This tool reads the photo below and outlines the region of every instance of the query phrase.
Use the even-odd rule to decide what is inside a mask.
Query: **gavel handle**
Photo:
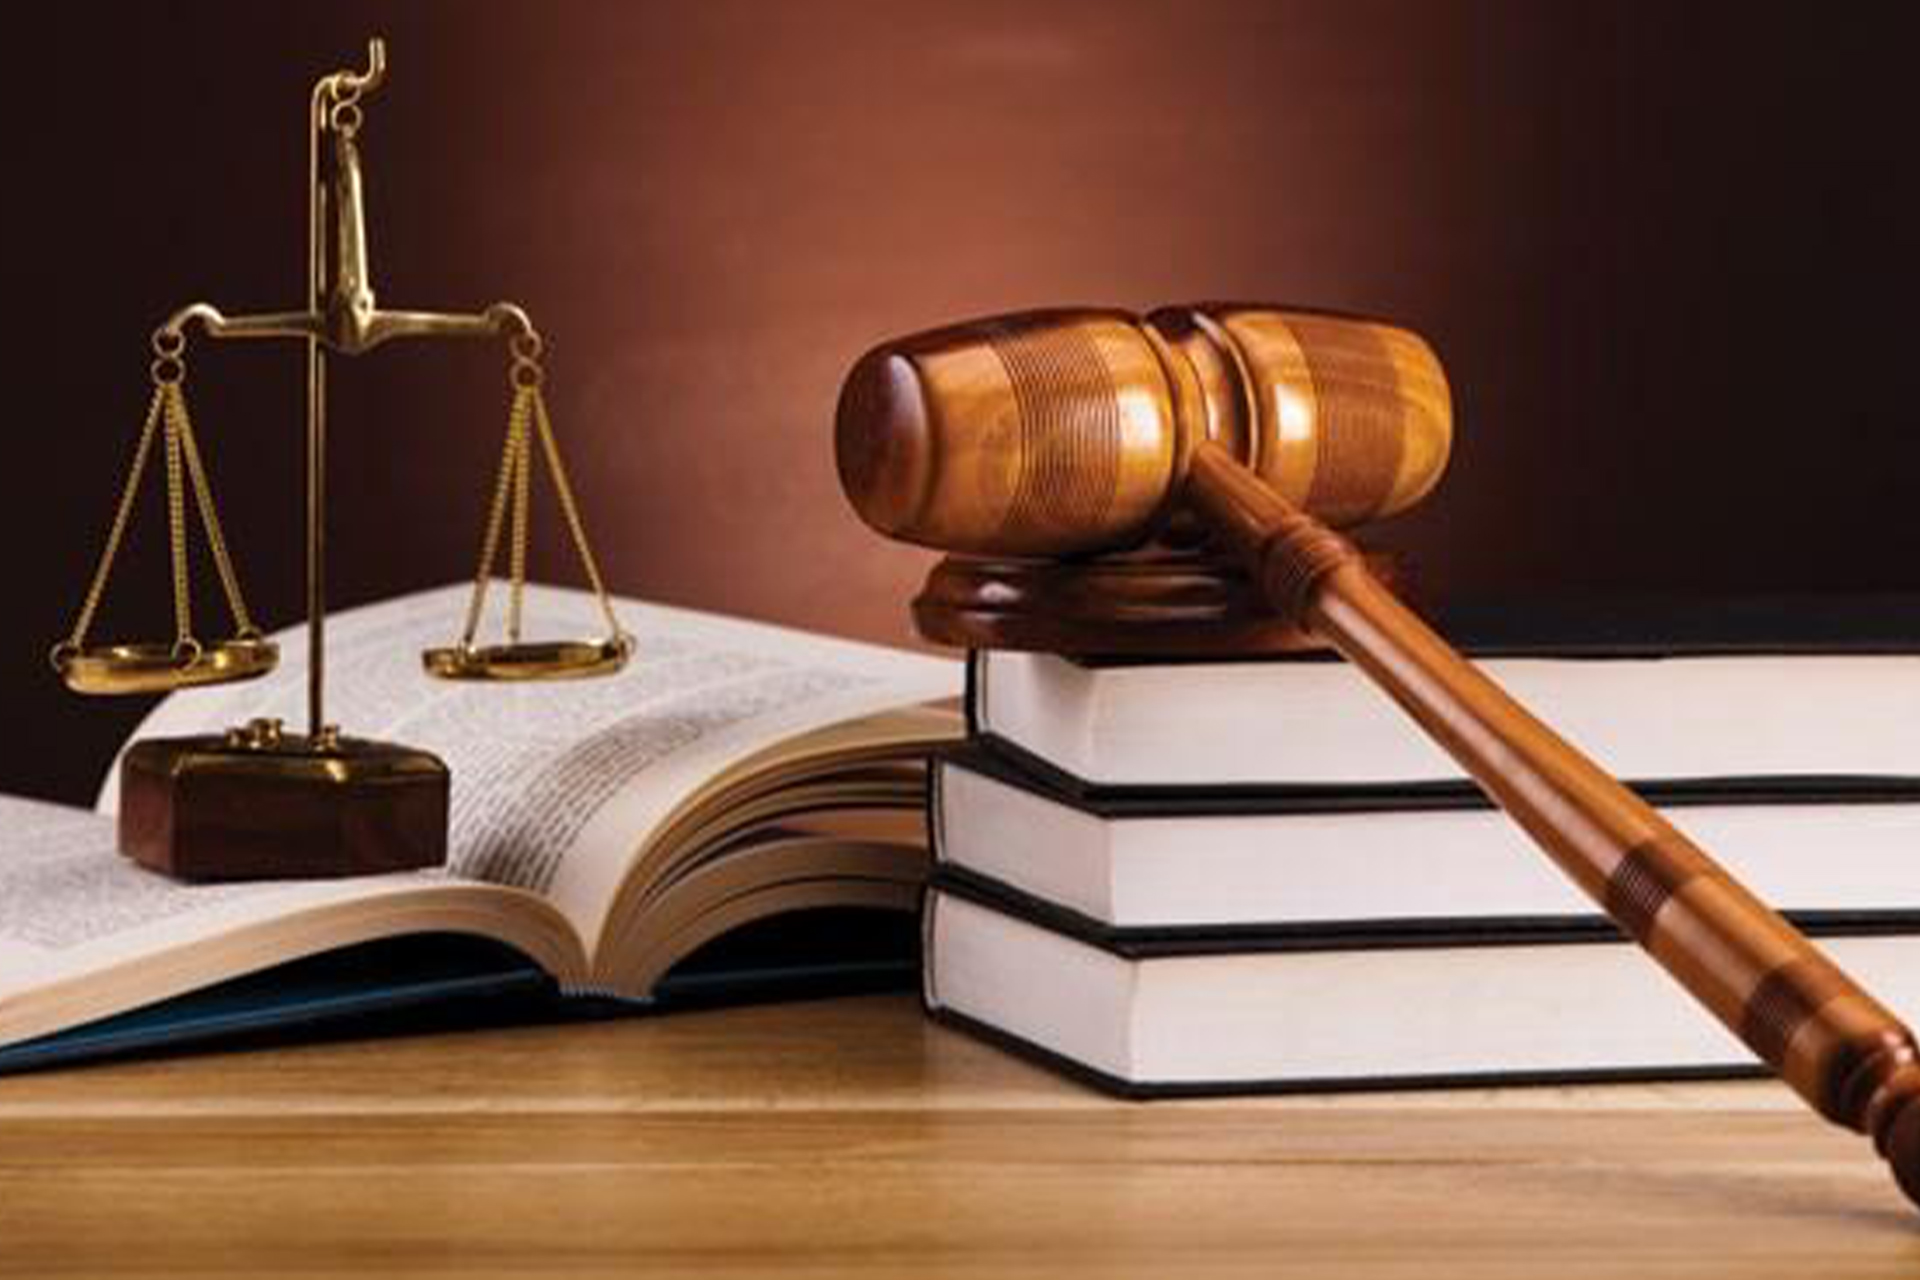
[[[1216,534],[1249,563],[1268,603],[1313,628],[1407,711],[1608,915],[1818,1112],[1836,1123],[1871,1135],[1908,1197],[1920,1205],[1920,1052],[1910,1031],[1797,931],[1645,803],[1537,719],[1439,638],[1374,579],[1351,544],[1287,502],[1222,448],[1206,442],[1195,449],[1187,484],[1188,498]]]

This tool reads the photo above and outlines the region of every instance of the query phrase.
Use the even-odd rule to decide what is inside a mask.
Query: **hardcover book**
[[[1920,598],[1804,597],[1690,603],[1630,600],[1474,606],[1440,616],[1438,628],[1516,698],[1617,777],[1637,781],[1792,775],[1920,774]],[[1356,670],[1325,652],[1226,662],[1091,661],[1017,651],[979,651],[970,658],[968,711],[973,731],[1068,788],[1192,788],[1228,794],[1297,785],[1445,786],[1463,781],[1461,769]]]
[[[1142,1097],[1299,1090],[1739,1075],[1763,1071],[1750,1052],[1632,942],[1591,930],[1548,931],[1459,928],[1447,933],[1319,936],[1307,931],[1156,936],[1138,931],[1101,929],[1000,896],[967,881],[936,876],[927,904],[924,1000],[930,1012],[1119,1094]],[[1909,1020],[1920,1011],[1920,912],[1814,930],[1822,949]]]
[[[944,874],[993,884],[1009,895],[1038,900],[1099,926],[1129,929],[1345,932],[1456,931],[1463,922],[1509,929],[1549,925],[1612,929],[1591,904],[1479,790],[1466,782],[1397,788],[1294,785],[1262,793],[1065,788],[982,745],[941,752],[933,766],[931,830],[936,864]],[[1853,922],[1920,909],[1920,777],[1803,776],[1703,779],[1639,784],[1638,791],[1769,903],[1810,924]]]

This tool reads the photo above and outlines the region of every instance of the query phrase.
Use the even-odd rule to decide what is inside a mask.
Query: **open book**
[[[535,685],[441,683],[423,674],[419,654],[458,624],[468,588],[460,585],[384,602],[329,618],[329,717],[354,735],[397,741],[437,752],[452,769],[449,861],[444,869],[345,879],[186,885],[141,869],[115,852],[116,769],[93,812],[0,796],[0,1069],[178,1036],[181,1019],[201,1029],[272,1022],[246,1012],[281,996],[297,1005],[302,958],[356,952],[362,959],[344,988],[338,971],[320,983],[333,1007],[486,987],[503,974],[497,962],[479,977],[441,959],[418,973],[367,965],[368,948],[407,938],[482,938],[516,960],[504,972],[544,974],[561,992],[647,999],[677,965],[710,943],[769,918],[830,908],[914,908],[925,873],[925,754],[962,731],[952,700],[962,687],[958,663],[751,622],[622,600],[616,607],[638,644],[635,659],[616,677]],[[175,693],[160,704],[135,737],[211,732],[261,716],[304,722],[306,661],[300,631],[282,634],[283,666],[263,681]],[[570,636],[598,629],[592,596],[536,586],[527,592],[529,632]],[[227,994],[196,1013],[181,1001],[208,989]],[[247,996],[236,1004],[235,981],[260,974]]]

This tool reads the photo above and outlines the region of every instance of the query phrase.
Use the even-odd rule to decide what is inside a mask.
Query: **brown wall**
[[[378,284],[387,304],[468,306],[504,296],[525,302],[553,338],[553,403],[612,582],[624,592],[898,642],[923,555],[875,540],[842,507],[827,438],[838,375],[872,340],[970,314],[1076,300],[1135,306],[1219,294],[1379,312],[1427,332],[1455,380],[1462,434],[1453,475],[1427,509],[1388,530],[1439,592],[1914,588],[1920,581],[1907,514],[1920,491],[1901,319],[1915,283],[1916,200],[1897,189],[1911,146],[1895,6],[1829,5],[1814,26],[1752,4],[873,2],[266,5],[254,2],[173,7],[66,3],[14,19],[0,103],[9,149],[3,221],[10,459],[0,471],[0,518],[14,573],[0,640],[0,690],[13,727],[0,748],[0,789],[84,798],[137,708],[67,699],[41,663],[83,586],[145,395],[145,335],[171,307],[201,297],[235,309],[293,304],[303,277],[303,108],[309,82],[385,31],[395,66],[366,131]],[[337,600],[346,603],[467,574],[506,406],[491,350],[388,349],[338,372]],[[279,623],[297,614],[299,357],[291,350],[197,349],[192,398],[258,612]],[[106,620],[123,632],[166,625],[156,510]],[[553,525],[543,533],[547,572],[570,571]]]

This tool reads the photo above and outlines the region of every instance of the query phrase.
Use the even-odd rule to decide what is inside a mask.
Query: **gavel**
[[[835,445],[842,486],[859,515],[883,535],[951,551],[1062,558],[1128,549],[1189,518],[1244,563],[1264,602],[1324,639],[1398,703],[1534,841],[1588,897],[1824,1118],[1870,1136],[1909,1199],[1920,1205],[1920,1053],[1910,1029],[1656,811],[1550,729],[1436,635],[1372,576],[1355,547],[1333,529],[1399,511],[1426,495],[1444,470],[1451,443],[1451,399],[1440,363],[1423,340],[1402,328],[1357,318],[1241,304],[1158,309],[1145,317],[1097,309],[1032,312],[952,326],[882,344],[852,366],[838,404]]]

